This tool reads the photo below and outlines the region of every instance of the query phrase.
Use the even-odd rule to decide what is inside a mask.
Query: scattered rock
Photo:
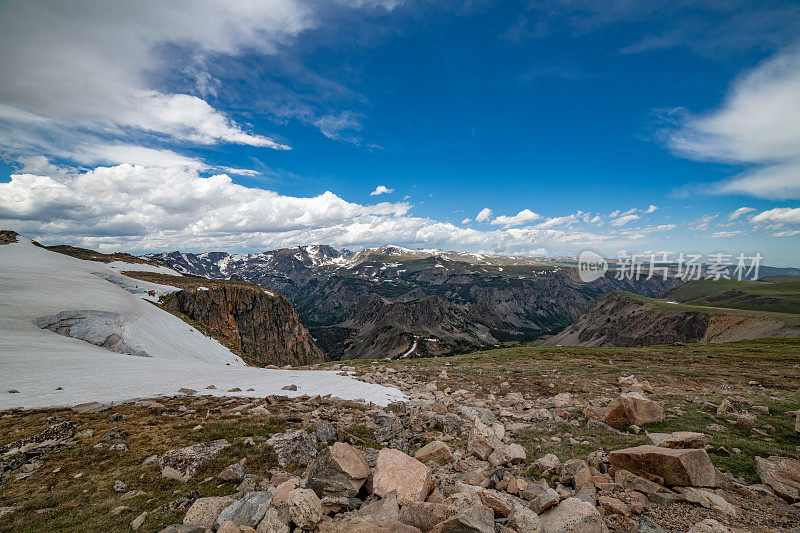
[[[399,514],[399,520],[404,523],[426,532],[431,530],[435,525],[448,519],[459,513],[454,506],[439,503],[421,502],[410,502],[400,509]]]
[[[647,436],[647,443],[651,445],[669,448],[683,449],[698,448],[696,449],[704,448],[706,444],[706,435],[702,433],[683,431],[669,433],[649,433]]]
[[[717,416],[725,417],[730,416],[745,415],[750,414],[753,406],[753,402],[743,397],[739,397],[727,396],[717,409]]]
[[[711,491],[687,487],[683,493],[684,498],[690,502],[696,503],[706,508],[718,511],[730,516],[735,516],[736,512],[735,507],[721,496]]]
[[[472,420],[468,440],[467,452],[481,459],[486,460],[496,448],[502,446],[502,442],[498,438],[492,428],[485,424],[477,417]]]
[[[451,448],[445,443],[441,441],[432,441],[419,449],[415,454],[415,458],[424,463],[432,461],[442,464],[449,464],[453,459]]]
[[[728,527],[713,519],[706,519],[697,523],[689,529],[688,533],[730,533],[730,529]]]
[[[604,532],[608,531],[599,512],[593,505],[575,498],[567,498],[557,506],[547,511],[540,516],[542,533],[574,533]]]
[[[466,509],[455,515],[436,525],[431,529],[431,533],[495,533],[494,514],[492,510],[482,505],[478,504]]]
[[[301,430],[297,430],[274,435],[267,440],[267,444],[272,447],[277,456],[279,465],[285,467],[289,465],[304,466],[316,456],[317,452],[316,443],[313,437],[306,432]]]
[[[322,519],[322,503],[313,490],[297,488],[290,492],[288,498],[288,508],[291,521],[301,528],[310,529],[314,527]]]
[[[217,476],[218,479],[226,481],[243,479],[245,477],[246,473],[245,469],[243,465],[239,463],[235,463],[230,465],[221,471]]]
[[[396,492],[398,500],[401,505],[415,501],[424,501],[433,488],[434,482],[430,469],[423,463],[398,450],[389,448],[382,448],[379,453],[373,475],[373,490],[376,495],[384,497],[392,492]]]
[[[561,466],[561,463],[557,456],[553,454],[546,454],[546,455],[534,461],[534,467],[538,470],[543,473],[552,474],[557,472]]]
[[[679,449],[663,448],[650,445],[644,445],[610,452],[609,457],[613,466],[618,469],[623,469],[643,477],[651,479],[655,476],[665,485],[674,486],[713,487],[717,485],[716,478],[716,472],[705,450],[697,449]]]
[[[775,456],[771,456],[765,459],[760,457],[755,457],[756,469],[758,474],[763,483],[769,486],[781,497],[789,502],[795,502],[800,501],[800,461],[793,459]]]
[[[244,498],[229,505],[220,512],[216,519],[216,523],[221,524],[227,521],[231,521],[237,526],[256,527],[265,515],[267,509],[273,497],[272,493],[264,491],[255,491],[246,493]]]
[[[222,439],[210,442],[197,444],[180,449],[170,450],[164,453],[159,460],[162,476],[185,482],[197,473],[200,467],[214,459],[220,451],[231,445],[227,441]]]
[[[324,421],[317,421],[315,428],[315,431],[318,442],[324,444],[329,444],[337,440],[337,432],[335,427],[328,423]]]
[[[648,423],[659,422],[664,421],[664,414],[661,405],[654,401],[646,398],[640,393],[633,392],[623,394],[611,402],[606,408],[605,423],[611,426],[617,426],[640,425]]]
[[[370,474],[370,469],[362,454],[354,447],[343,442],[337,442],[332,446],[324,449],[309,465],[307,487],[311,489],[320,497],[355,497]]]
[[[134,531],[138,531],[144,523],[149,513],[145,511],[136,517],[130,524],[130,528]]]
[[[225,496],[219,497],[210,497],[200,498],[195,501],[189,509],[183,519],[184,524],[198,524],[207,527],[212,527],[222,511],[236,502],[233,498]]]

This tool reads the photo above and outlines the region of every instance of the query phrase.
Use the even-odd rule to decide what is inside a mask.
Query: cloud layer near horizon
[[[312,243],[323,243],[357,248],[390,243],[502,253],[557,253],[588,246],[626,246],[640,241],[650,234],[673,229],[673,225],[653,225],[611,230],[600,229],[604,216],[580,213],[537,221],[541,217],[519,216],[514,222],[538,224],[494,230],[481,230],[411,215],[411,205],[405,202],[382,202],[366,205],[349,202],[330,192],[307,198],[287,196],[272,191],[235,184],[225,173],[204,177],[196,169],[189,167],[156,168],[125,164],[77,172],[57,167],[42,159],[31,160],[27,173],[13,174],[10,183],[0,183],[0,225],[49,242],[69,242],[102,249],[153,250],[183,249],[244,251]]]

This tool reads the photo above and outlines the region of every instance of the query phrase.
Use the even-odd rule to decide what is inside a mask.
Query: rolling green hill
[[[776,281],[771,279],[766,282],[760,281],[714,280],[695,280],[670,290],[664,295],[664,299],[692,305],[784,313],[800,314],[800,281],[789,277],[790,281]]]

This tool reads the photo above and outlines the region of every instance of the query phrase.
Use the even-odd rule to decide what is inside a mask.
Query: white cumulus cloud
[[[736,220],[740,218],[740,217],[749,213],[755,211],[755,209],[750,207],[740,207],[729,214],[728,219],[731,220]]]
[[[387,187],[383,185],[378,185],[376,189],[371,192],[370,191],[370,196],[376,196],[384,194],[389,194],[393,193],[395,189],[391,188],[387,188]]]
[[[755,168],[711,186],[710,192],[722,194],[741,194],[770,199],[783,199],[800,198],[800,48],[795,47],[782,53],[758,66],[750,72],[733,82],[729,93],[720,108],[704,115],[689,118],[670,140],[671,147],[678,153],[694,159],[753,164]]]
[[[478,222],[485,222],[491,218],[493,211],[488,208],[484,208],[476,215],[475,220]]]
[[[529,209],[523,209],[515,215],[511,216],[502,215],[495,218],[491,221],[491,224],[496,225],[500,225],[507,227],[517,226],[526,224],[541,218],[539,214],[534,212]]]

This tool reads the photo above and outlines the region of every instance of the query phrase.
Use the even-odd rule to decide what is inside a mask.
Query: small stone
[[[322,503],[313,490],[297,488],[290,492],[288,498],[288,508],[291,521],[301,528],[308,529],[312,529],[322,518]]]
[[[240,480],[244,478],[246,473],[245,469],[243,465],[239,463],[235,463],[230,465],[218,473],[217,478],[225,481]]]
[[[130,527],[133,531],[137,531],[144,523],[149,513],[145,511],[139,515],[131,522]]]
[[[183,522],[186,524],[198,524],[207,527],[212,527],[216,521],[220,513],[225,509],[237,501],[233,498],[225,496],[213,497],[198,498],[189,509],[184,517]]]
[[[113,485],[113,490],[118,493],[125,492],[127,489],[127,485],[123,482],[120,480],[116,480]]]
[[[415,458],[424,463],[431,461],[433,461],[443,465],[452,462],[453,458],[451,448],[445,443],[441,441],[432,441],[419,449],[415,454]]]

